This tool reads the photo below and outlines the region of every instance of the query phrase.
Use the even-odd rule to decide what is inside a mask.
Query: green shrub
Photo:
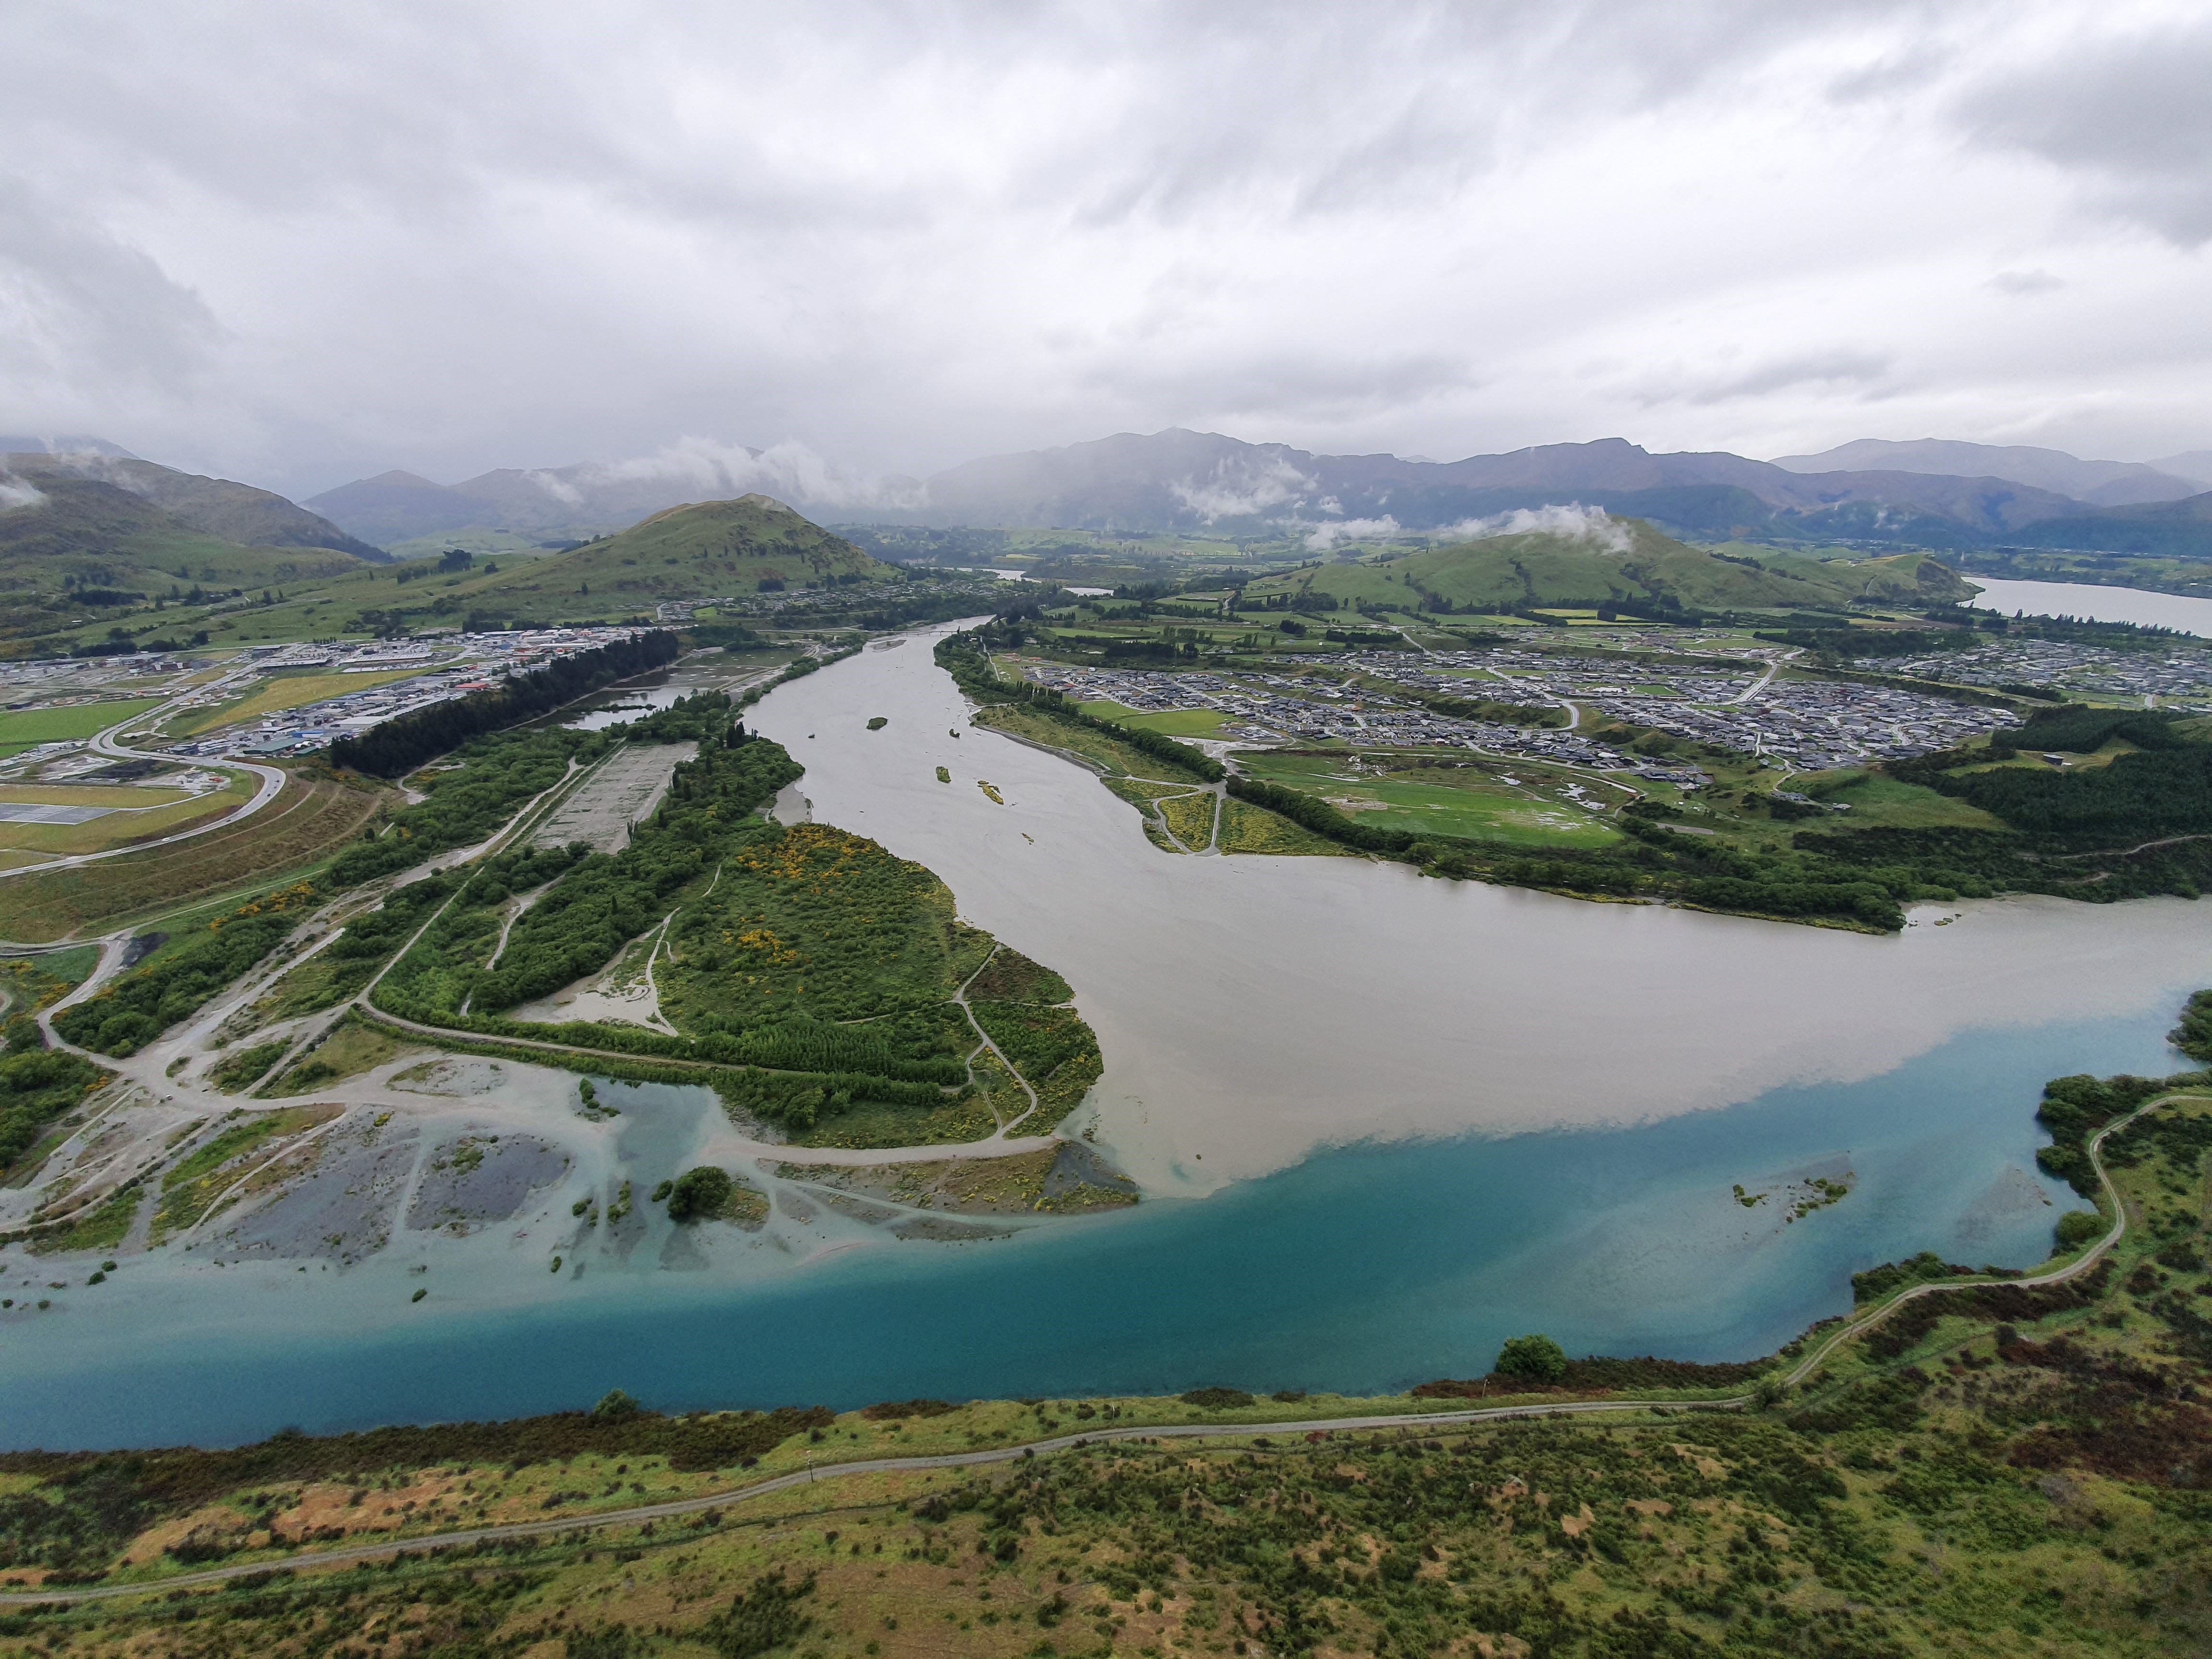
[[[667,1198],[667,1212],[672,1220],[683,1222],[716,1216],[728,1205],[735,1190],[735,1183],[728,1172],[714,1166],[697,1166],[682,1174],[675,1181]]]
[[[1509,1339],[1503,1346],[1493,1370],[1498,1375],[1543,1382],[1556,1382],[1567,1371],[1568,1358],[1559,1344],[1545,1334],[1533,1334]]]
[[[2061,1253],[2082,1247],[2102,1237],[2109,1229],[2110,1224],[2103,1215],[2094,1211],[2069,1211],[2060,1217],[2056,1224],[2055,1233],[2057,1248]]]
[[[1182,1403],[1209,1409],[1243,1408],[1255,1404],[1254,1396],[1242,1390],[1217,1386],[1195,1389],[1177,1396]]]

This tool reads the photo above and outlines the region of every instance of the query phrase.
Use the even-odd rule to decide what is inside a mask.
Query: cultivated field
[[[1362,764],[1352,756],[1255,753],[1238,756],[1240,769],[1252,777],[1311,793],[1376,826],[1536,845],[1601,847],[1620,837],[1566,791],[1573,780],[1559,772],[1523,762],[1448,768],[1384,760]],[[1614,806],[1630,797],[1581,780],[1579,786],[1594,805]]]
[[[244,886],[269,880],[321,860],[353,838],[382,803],[383,792],[356,785],[294,777],[275,801],[239,823],[180,843],[48,873],[32,872],[0,880],[0,938],[31,943],[47,942],[87,930],[100,931]]]

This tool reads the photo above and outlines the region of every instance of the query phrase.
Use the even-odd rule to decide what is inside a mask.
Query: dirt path
[[[1011,1077],[1022,1087],[1030,1103],[1028,1109],[1010,1121],[1001,1121],[994,1134],[981,1142],[966,1144],[984,1145],[1003,1141],[1007,1132],[1041,1109],[1041,1099],[1032,1085],[981,1027],[967,1000],[967,990],[1003,946],[995,945],[973,973],[956,989],[952,1000],[960,1006],[983,1048],[997,1058]]]

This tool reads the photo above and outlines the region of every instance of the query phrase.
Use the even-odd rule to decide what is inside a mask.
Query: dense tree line
[[[525,674],[510,676],[495,686],[387,720],[362,734],[334,741],[328,753],[331,766],[381,777],[398,777],[470,740],[554,710],[611,684],[667,665],[681,653],[676,635],[655,629],[557,660]]]
[[[2160,837],[2212,832],[2212,745],[2191,745],[2172,750],[2121,754],[2106,766],[2060,772],[2008,768],[1943,778],[1936,787],[1993,814],[2039,843],[2073,849],[2123,847]]]
[[[428,799],[394,814],[388,823],[364,830],[362,839],[343,850],[328,868],[325,878],[335,890],[349,887],[410,868],[441,853],[484,841],[533,797],[552,787],[568,774],[571,763],[598,759],[611,741],[605,734],[554,728],[530,732],[508,732],[476,740],[463,748],[456,767],[441,770],[419,783]]]
[[[609,729],[611,735],[633,743],[661,744],[687,741],[708,741],[720,738],[727,726],[734,705],[727,694],[716,690],[693,694],[640,719]]]
[[[54,1030],[70,1042],[100,1053],[128,1057],[243,975],[295,928],[314,896],[313,889],[302,883],[268,894],[211,921],[191,938],[163,951],[144,967],[125,975],[86,1000],[60,1011],[53,1018]]]
[[[755,832],[754,811],[804,771],[779,745],[764,741],[710,744],[674,769],[668,793],[650,822],[635,828],[630,844],[616,854],[580,850],[562,854],[557,870],[544,854],[535,855],[526,874],[497,862],[477,873],[462,900],[379,990],[379,1004],[406,1017],[433,1021],[453,1018],[464,1005],[493,1014],[546,994],[599,969],[663,913],[677,891],[710,871],[736,836]],[[498,931],[497,912],[520,881],[537,885],[552,878],[552,888],[514,922],[496,966],[486,966],[471,946]]]
[[[2201,990],[2194,994],[2185,1006],[2177,1028],[2169,1034],[2169,1042],[2191,1058],[2212,1064],[2212,991]]]
[[[1887,764],[1891,775],[1962,799],[1992,814],[2029,839],[2036,851],[2081,851],[2122,847],[2163,837],[2212,833],[2212,745],[2190,740],[2170,715],[2146,711],[2070,707],[2039,711],[2018,729],[1994,733],[1986,749],[1953,749]],[[2027,752],[2094,753],[2117,739],[2135,746],[2103,766],[2059,769],[2020,767],[1966,770]]]
[[[43,1048],[34,1023],[24,1020],[27,1031],[11,1030],[4,1056],[0,1059],[0,1172],[5,1172],[36,1145],[47,1125],[75,1108],[104,1074],[80,1055]]]
[[[1359,850],[1390,854],[1403,854],[1418,838],[1410,831],[1363,823],[1319,798],[1260,780],[1232,775],[1225,787],[1230,796],[1270,811],[1314,833]]]
[[[1410,861],[1442,876],[1480,876],[1516,884],[1589,894],[1672,896],[1705,908],[1775,916],[1843,919],[1888,932],[1903,927],[1899,897],[1913,896],[1918,884],[1910,877],[1900,883],[1902,893],[1863,871],[1829,869],[1806,860],[1746,852],[1699,838],[1681,837],[1644,819],[1624,816],[1618,825],[1638,846],[1597,850],[1559,848],[1534,856],[1518,846],[1411,831],[1364,823],[1315,797],[1260,780],[1231,777],[1228,793],[1325,837],[1365,853]]]
[[[856,1026],[820,1021],[794,1013],[774,1022],[732,1032],[726,1029],[726,1023],[709,1016],[696,1022],[702,1028],[695,1047],[702,1056],[720,1061],[796,1072],[864,1073],[884,1078],[956,1086],[966,1080],[965,1067],[957,1057],[944,1054],[921,1056],[896,1051],[891,1038],[902,1033],[881,1030],[877,1023]]]
[[[442,871],[400,887],[387,896],[381,905],[352,920],[340,935],[325,948],[325,954],[339,961],[357,962],[379,960],[396,951],[466,879],[459,873]]]
[[[2175,1086],[2178,1079],[2148,1079],[2124,1074],[2101,1079],[2085,1073],[2056,1079],[2046,1084],[2035,1118],[2052,1136],[2052,1144],[2039,1150],[2036,1161],[2047,1175],[2067,1181],[2078,1193],[2094,1200],[2102,1189],[2087,1154],[2087,1142],[2107,1124]]]
[[[952,1103],[942,1090],[933,1084],[904,1083],[866,1074],[835,1073],[822,1075],[750,1070],[730,1073],[720,1087],[726,1103],[744,1114],[802,1134],[860,1103],[872,1101],[910,1109],[930,1110]]]

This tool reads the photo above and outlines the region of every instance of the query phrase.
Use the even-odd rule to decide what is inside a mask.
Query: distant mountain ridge
[[[1653,453],[1618,437],[1434,463],[1385,454],[1337,456],[1177,428],[968,461],[925,479],[879,479],[867,501],[808,492],[803,478],[777,493],[818,520],[948,526],[1056,527],[1130,533],[1313,534],[1322,540],[1453,531],[1515,510],[1575,501],[1643,519],[1692,538],[1872,542],[1945,549],[2022,541],[2032,526],[2063,526],[2064,545],[2102,546],[2110,512],[2201,493],[2188,476],[2125,463],[2081,462],[2060,452],[1870,441],[1830,453],[1912,463],[1806,470],[1827,457],[1792,457],[1787,465],[1720,452]],[[389,472],[316,495],[308,505],[358,536],[386,544],[474,528],[555,537],[602,533],[681,502],[738,492],[744,457],[757,462],[763,452],[745,448],[724,465],[688,453],[672,463],[576,464],[552,470],[505,469],[447,487],[407,472]],[[2010,475],[2034,470],[2124,502],[2094,500]],[[1990,462],[1974,472],[1935,471],[1928,445],[1965,465]]]
[[[1957,476],[1987,475],[2066,495],[2093,505],[2118,507],[2172,501],[2212,489],[2212,476],[2163,471],[2154,465],[2081,459],[2062,451],[2024,446],[1996,447],[1948,440],[1925,439],[1908,441],[1860,440],[1815,454],[1778,457],[1773,465],[1800,473],[1873,470]]]
[[[379,562],[387,559],[382,550],[279,495],[239,482],[191,474],[143,459],[99,439],[73,438],[48,441],[6,438],[2,443],[46,442],[74,447],[0,451],[0,474],[10,474],[35,487],[55,477],[84,479],[118,489],[147,501],[186,530],[238,546],[322,549]]]

